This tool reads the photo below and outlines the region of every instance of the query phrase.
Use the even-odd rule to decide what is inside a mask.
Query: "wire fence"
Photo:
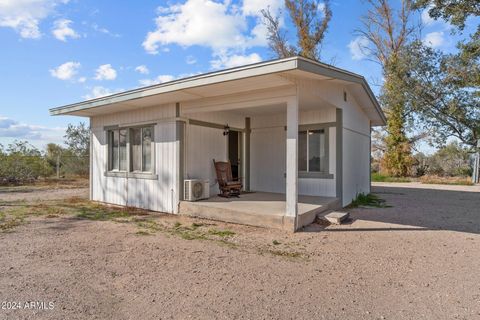
[[[13,154],[4,154],[0,155],[0,184],[19,184],[27,182],[31,182],[43,178],[53,177],[58,178],[76,176],[88,176],[89,172],[89,155],[73,155],[69,154],[47,155],[38,154],[36,155],[26,155],[11,153]]]

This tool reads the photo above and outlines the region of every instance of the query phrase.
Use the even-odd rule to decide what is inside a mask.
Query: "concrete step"
[[[323,216],[323,218],[333,224],[341,224],[341,223],[349,218],[349,214],[350,213],[346,212],[333,211]]]
[[[204,203],[200,204],[197,202],[191,202],[181,201],[179,209],[180,214],[194,217],[226,222],[261,227],[269,228],[286,229],[292,222],[286,220],[289,218],[282,215],[278,215],[260,214],[238,210],[230,208],[210,206]]]

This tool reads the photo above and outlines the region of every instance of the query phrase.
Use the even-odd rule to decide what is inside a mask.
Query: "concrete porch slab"
[[[224,198],[215,196],[208,199],[195,202],[191,202],[181,201],[179,211],[180,214],[221,221],[262,227],[283,229],[287,230],[294,231],[294,221],[293,217],[285,216],[285,210],[286,202],[284,194],[275,193],[254,192],[242,194],[239,198]],[[298,229],[313,222],[317,214],[337,208],[339,204],[339,199],[332,197],[299,196],[297,228]]]

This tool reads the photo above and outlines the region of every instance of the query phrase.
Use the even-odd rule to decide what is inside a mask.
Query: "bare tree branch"
[[[289,45],[287,41],[285,32],[281,30],[280,26],[279,17],[274,17],[270,11],[270,8],[266,8],[268,9],[261,10],[263,17],[263,21],[267,28],[268,33],[267,38],[270,49],[276,54],[278,58],[284,58],[296,55],[295,54],[295,49]]]
[[[398,12],[393,9],[390,3],[386,0],[367,0],[371,7],[366,14],[361,19],[363,27],[354,31],[355,33],[366,38],[370,45],[360,49],[376,60],[383,66],[387,64],[390,57],[397,55],[402,48],[416,31],[417,27],[411,23],[411,17],[413,13],[413,6],[411,0],[402,0],[401,7]]]
[[[320,60],[321,45],[325,37],[332,14],[328,0],[324,1],[321,5],[318,0],[285,0],[285,5],[296,28],[297,34],[297,47],[288,44],[286,33],[281,30],[279,18],[272,15],[269,8],[261,11],[264,23],[267,27],[268,34],[267,39],[271,50],[280,58],[298,55],[316,60]]]

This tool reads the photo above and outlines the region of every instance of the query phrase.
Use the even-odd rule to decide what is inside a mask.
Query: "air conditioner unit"
[[[184,201],[195,201],[203,199],[209,199],[209,180],[189,179],[184,181]]]

